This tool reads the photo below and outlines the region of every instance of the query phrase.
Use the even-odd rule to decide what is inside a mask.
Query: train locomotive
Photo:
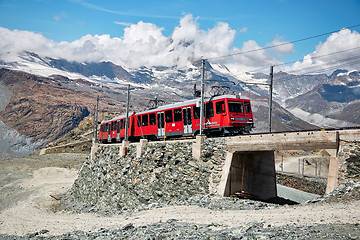
[[[128,138],[131,142],[143,138],[151,140],[189,136],[197,136],[200,132],[200,98],[180,102],[161,106],[150,110],[129,114]],[[223,136],[236,135],[244,133],[249,133],[254,126],[254,120],[250,100],[245,97],[230,95],[223,95],[204,100],[203,129],[203,133],[207,136]],[[122,115],[109,120],[101,122],[99,136],[99,141],[102,143],[121,142],[125,137],[126,116]]]

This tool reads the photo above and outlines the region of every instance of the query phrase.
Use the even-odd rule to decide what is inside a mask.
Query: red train
[[[128,140],[137,140],[141,138],[151,139],[151,140],[183,136],[195,136],[199,134],[200,130],[200,98],[162,106],[157,108],[129,115]],[[254,127],[253,114],[251,108],[250,99],[237,97],[233,95],[222,95],[206,100],[204,104],[204,111],[203,130],[205,135],[210,136],[218,136],[235,135],[243,133],[248,133]],[[118,142],[125,138],[125,120],[126,116],[122,115],[101,123],[99,137],[100,142]]]

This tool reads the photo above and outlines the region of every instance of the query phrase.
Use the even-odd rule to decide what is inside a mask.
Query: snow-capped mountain
[[[331,74],[326,82],[318,85],[310,91],[295,97],[286,101],[286,108],[295,115],[313,124],[324,127],[339,127],[360,126],[360,76],[358,71],[337,70]]]
[[[157,97],[170,103],[192,98],[195,83],[200,87],[201,73],[201,66],[200,62],[189,65],[185,68],[167,67],[142,67],[135,69],[125,68],[109,62],[71,62],[64,59],[55,59],[29,52],[23,52],[18,54],[11,53],[0,56],[0,69],[3,68],[0,84],[1,94],[9,96],[13,95],[13,100],[4,102],[7,107],[1,108],[3,122],[26,137],[35,137],[34,133],[29,133],[22,129],[21,122],[15,119],[26,119],[22,113],[30,115],[37,112],[36,107],[43,108],[39,105],[33,104],[30,112],[26,111],[26,103],[47,97],[52,92],[69,99],[86,99],[82,103],[78,101],[76,108],[66,107],[69,116],[82,116],[93,110],[91,101],[95,101],[96,95],[100,95],[103,102],[102,108],[120,112],[124,110],[127,83],[131,85],[132,108],[134,111],[147,109],[147,100]],[[338,127],[360,125],[359,113],[360,109],[360,74],[356,71],[337,70],[329,76],[325,74],[297,75],[280,72],[274,74],[274,91],[273,130],[278,131],[296,129],[307,129],[319,127]],[[230,89],[231,93],[240,93],[251,98],[257,132],[265,132],[268,128],[268,98],[269,90],[267,85],[254,85],[254,83],[269,83],[269,74],[243,72],[229,66],[206,62],[206,95],[212,94],[212,86],[224,86]],[[43,104],[51,104],[47,108],[55,110],[56,106],[63,107],[57,97],[55,105],[51,100],[39,101]],[[52,130],[44,137],[50,140],[63,133]],[[30,91],[37,91],[32,99],[23,96],[24,92],[30,95]],[[37,86],[37,89],[20,89],[30,84]],[[75,125],[64,120],[68,129]],[[15,78],[17,84],[10,84],[13,79],[9,82],[9,78]],[[17,107],[21,107],[22,111],[16,111]],[[27,116],[30,121],[34,118]],[[43,88],[40,84],[48,87]],[[40,113],[39,118],[43,117]]]
[[[143,67],[139,69],[125,69],[110,62],[88,63],[70,62],[63,59],[56,59],[39,56],[38,54],[29,52],[23,52],[19,54],[10,54],[6,56],[0,56],[0,67],[15,70],[21,71],[45,77],[50,77],[54,75],[59,75],[64,76],[70,79],[82,79],[89,82],[100,85],[113,88],[120,87],[129,84],[134,87],[140,88],[151,89],[156,92],[163,92],[165,88],[169,92],[179,94],[183,94],[189,97],[188,90],[182,92],[181,88],[175,87],[183,83],[186,85],[199,78],[200,72],[198,68],[194,66],[189,68],[185,71],[170,68],[152,67],[151,68]]]

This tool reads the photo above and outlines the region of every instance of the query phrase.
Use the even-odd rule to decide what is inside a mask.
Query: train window
[[[245,112],[247,113],[251,113],[251,111],[250,102],[244,102]]]
[[[110,121],[108,128],[108,132],[110,133],[111,131],[112,125]]]
[[[224,113],[225,113],[225,105],[224,101],[219,101],[221,102],[216,102],[216,112],[217,114]]]
[[[213,102],[209,102],[205,104],[205,116],[206,118],[211,117],[215,116],[214,115],[214,113]]]
[[[166,111],[165,112],[165,121],[166,123],[170,123],[173,122],[172,110],[168,110]]]
[[[149,116],[149,121],[150,125],[156,125],[156,114],[154,113],[150,113]]]
[[[187,120],[187,124],[190,125],[192,124],[191,113],[191,108],[189,108],[188,107],[186,116]]]
[[[141,116],[137,116],[137,126],[140,127],[141,127]]]
[[[105,132],[109,131],[108,130],[108,123],[106,123],[105,128]]]
[[[149,121],[149,117],[146,113],[146,115],[142,115],[142,126],[148,126],[148,121],[149,123],[148,119]]]
[[[229,102],[231,101],[228,102],[229,112],[236,113],[242,113],[244,112],[243,103],[241,102]]]
[[[195,119],[199,119],[200,117],[200,107],[193,106],[193,118]]]
[[[176,108],[178,109],[174,109],[174,122],[178,122],[182,121],[182,112],[181,108]]]
[[[120,122],[120,129],[124,129],[124,119],[121,119]]]

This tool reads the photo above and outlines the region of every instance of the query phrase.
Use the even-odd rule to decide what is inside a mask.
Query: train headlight
[[[235,121],[235,118],[233,117],[231,118],[230,119],[230,120]]]

